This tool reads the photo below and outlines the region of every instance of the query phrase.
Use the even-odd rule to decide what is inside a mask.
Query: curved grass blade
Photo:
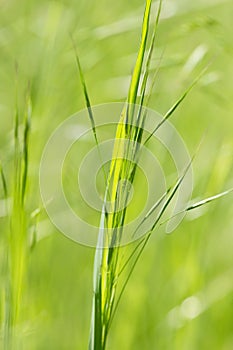
[[[95,123],[90,100],[87,87],[85,80],[83,71],[79,57],[75,43],[73,38],[72,35],[70,35],[73,46],[74,51],[78,70],[81,82],[85,100],[86,107],[88,111],[89,118],[91,123],[93,134],[97,145],[98,145],[98,141],[97,136]]]
[[[70,35],[73,46],[74,51],[79,74],[82,86],[86,106],[91,124],[93,136],[94,136],[95,142],[97,146],[97,149],[101,164],[103,164],[104,163],[102,157],[99,146],[99,142],[98,140],[96,128],[93,111],[92,112],[92,107],[88,92],[88,91],[83,71],[75,43],[73,38],[72,35]],[[103,165],[102,169],[106,186],[107,187],[108,186],[107,175],[105,169]],[[110,199],[110,196],[108,192],[108,196]]]

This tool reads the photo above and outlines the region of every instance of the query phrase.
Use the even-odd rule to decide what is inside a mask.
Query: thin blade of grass
[[[74,40],[72,36],[73,35],[70,35],[73,47],[75,54],[76,62],[81,82],[85,101],[85,103],[88,113],[90,122],[91,122],[92,131],[97,147],[98,154],[101,164],[104,164],[103,159],[100,151],[95,122],[94,115],[92,109],[92,107],[86,83],[82,67]],[[104,165],[101,169],[103,173],[106,186],[107,188],[108,186],[107,176]],[[110,198],[109,192],[108,194],[108,198]]]
[[[143,111],[142,107],[143,107],[146,94],[147,84],[149,75],[150,67],[152,56],[154,50],[155,42],[158,26],[160,16],[162,7],[162,0],[160,0],[156,16],[155,24],[152,36],[151,44],[150,45],[148,55],[146,61],[145,70],[142,79],[141,90],[140,95],[141,95],[139,104],[140,106],[137,116],[135,125],[136,127],[134,130],[134,135],[133,137],[136,143],[136,145],[140,143],[142,138],[143,132],[143,127],[146,116],[146,111]],[[152,93],[152,89],[154,85],[155,83],[155,78],[157,77],[158,69],[159,71],[159,66],[158,66],[154,77],[153,84],[152,88],[150,90],[149,95],[147,101],[145,105],[147,106],[149,101],[150,96]],[[137,153],[138,149],[136,147],[133,151]],[[134,169],[133,172],[135,174],[136,169]]]
[[[148,55],[147,57],[145,71],[143,75],[142,83],[141,88],[141,94],[142,96],[145,95],[145,92],[148,79],[149,75],[150,66],[153,52],[154,50],[155,42],[158,26],[160,16],[162,7],[162,0],[160,0],[156,17],[155,24],[154,28],[151,42]],[[142,104],[143,104],[143,100],[139,103]]]
[[[96,143],[97,145],[98,143],[95,122],[93,113],[92,108],[91,102],[89,96],[87,87],[83,71],[79,57],[75,43],[73,38],[72,35],[70,35],[73,46],[73,47],[75,54],[76,62],[80,78],[84,95],[86,107],[88,111],[89,118],[91,123],[93,133]]]
[[[231,193],[233,192],[233,188],[232,188],[228,190],[220,193],[216,195],[209,197],[191,205],[184,210],[186,211],[190,211],[212,202]]]
[[[185,91],[174,104],[167,112],[164,116],[160,123],[158,124],[152,132],[146,139],[143,144],[144,145],[146,145],[151,138],[164,123],[170,118],[180,105],[187,96],[192,89],[193,89],[203,76],[207,70],[209,66],[209,65],[205,67],[197,77],[190,85]]]
[[[8,191],[6,179],[3,168],[1,161],[0,162],[0,175],[3,189],[4,199],[7,200],[8,196]]]
[[[0,176],[2,184],[3,192],[3,196],[5,203],[5,209],[6,217],[10,216],[9,215],[8,200],[8,188],[6,180],[6,178],[3,167],[1,161],[0,162]]]
[[[22,202],[24,202],[26,190],[28,174],[28,162],[29,142],[29,137],[31,120],[32,112],[32,105],[29,90],[28,93],[26,104],[26,110],[24,124],[23,146],[23,161],[22,180],[21,198]]]
[[[196,209],[200,207],[208,204],[222,197],[224,197],[229,194],[233,192],[233,188],[226,191],[222,192],[218,194],[207,198],[197,202],[191,205],[184,209],[185,210],[180,211],[171,217],[160,223],[162,224],[159,225],[163,225],[165,224],[172,219],[179,215],[192,210]]]
[[[136,102],[138,92],[139,84],[142,68],[145,53],[146,49],[147,40],[149,29],[149,24],[151,5],[152,1],[151,0],[147,0],[144,15],[142,29],[142,33],[141,42],[136,62],[132,77],[130,86],[129,91],[128,98],[127,102],[130,104],[135,104]]]

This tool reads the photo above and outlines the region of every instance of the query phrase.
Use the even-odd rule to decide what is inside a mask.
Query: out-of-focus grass
[[[110,8],[108,1],[40,1],[2,1],[0,3],[0,156],[6,171],[6,176],[10,177],[9,166],[12,159],[12,128],[15,97],[15,61],[19,67],[19,100],[22,111],[25,91],[28,81],[31,85],[33,110],[31,155],[29,173],[30,207],[36,207],[39,198],[38,171],[41,152],[49,134],[58,124],[72,113],[83,107],[81,88],[78,82],[74,55],[69,36],[71,31],[78,44],[93,104],[124,99],[128,78],[132,68],[139,38],[143,1],[113,2]],[[206,207],[205,216],[199,211],[189,216],[172,235],[165,235],[162,228],[153,237],[128,286],[112,327],[109,339],[109,349],[155,349],[203,349],[207,348],[229,350],[233,348],[232,326],[233,320],[232,305],[233,285],[232,281],[233,217],[232,196]],[[208,78],[204,78],[173,117],[173,122],[192,151],[205,131],[206,135],[194,166],[195,178],[194,196],[206,196],[232,186],[232,125],[232,78],[233,30],[231,25],[233,6],[231,1],[197,1],[194,5],[187,1],[181,0],[174,3],[166,2],[159,30],[158,50],[155,59],[165,50],[158,81],[151,102],[151,107],[164,113],[196,75],[202,66],[214,57]],[[70,241],[57,232],[42,213],[41,220],[46,220],[39,227],[39,234],[48,236],[37,243],[30,260],[29,284],[25,299],[30,317],[22,326],[25,337],[25,349],[84,349],[87,345],[91,307],[91,287],[93,251]],[[0,217],[1,232],[6,228],[5,219]],[[0,262],[4,253],[0,248]]]

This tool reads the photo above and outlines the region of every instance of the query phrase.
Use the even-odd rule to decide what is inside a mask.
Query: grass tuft
[[[158,130],[173,114],[205,73],[208,67],[204,69],[172,106],[164,116],[162,120],[155,128],[152,133],[143,140],[143,128],[147,115],[143,107],[147,106],[156,80],[157,70],[153,80],[148,97],[145,99],[150,71],[150,66],[155,44],[158,26],[162,5],[162,0],[159,1],[158,8],[147,56],[145,59],[148,42],[152,1],[146,0],[141,35],[141,40],[136,61],[131,80],[125,105],[122,111],[117,127],[109,172],[105,174],[106,186],[100,221],[98,239],[96,247],[93,272],[93,292],[91,326],[89,340],[89,350],[105,350],[110,327],[122,296],[130,278],[141,255],[153,232],[161,223],[161,219],[175,196],[193,162],[193,157],[181,177],[177,181],[175,185],[167,189],[163,196],[151,208],[132,235],[136,235],[138,229],[151,215],[159,207],[159,215],[148,231],[138,242],[129,256],[125,259],[120,246],[122,241],[127,211],[127,202],[129,194],[122,184],[122,180],[128,180],[132,185],[134,181],[141,148],[148,143],[151,138]],[[92,109],[80,61],[76,49],[75,51],[77,64],[82,85],[83,92],[95,141],[98,147],[98,141]],[[208,203],[231,192],[227,191],[221,194],[214,196],[188,207],[185,212]],[[106,200],[110,200],[111,206],[107,209]],[[135,106],[138,102],[138,108],[137,112]],[[131,163],[125,159],[132,159]],[[121,288],[117,288],[120,283]]]
[[[16,109],[14,121],[14,159],[12,181],[12,188],[7,183],[5,175],[1,165],[0,170],[0,174],[3,186],[4,196],[6,202],[9,225],[5,239],[6,249],[6,269],[5,274],[4,293],[5,299],[4,303],[3,328],[3,346],[4,350],[12,350],[18,348],[20,343],[20,339],[19,332],[15,331],[22,319],[22,297],[25,286],[27,266],[29,252],[28,225],[29,221],[26,206],[26,202],[28,175],[29,153],[29,142],[32,108],[30,96],[28,88],[26,100],[25,114],[23,122],[23,128],[21,128],[20,121],[20,114],[16,103]],[[12,199],[9,208],[7,207],[8,195]]]

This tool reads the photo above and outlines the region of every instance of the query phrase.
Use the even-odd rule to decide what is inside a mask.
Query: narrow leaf
[[[131,81],[128,97],[128,103],[131,104],[135,104],[138,92],[139,84],[142,68],[145,53],[146,49],[147,40],[149,29],[149,24],[151,5],[152,0],[147,0],[146,3],[142,28],[142,35],[141,42],[136,62]]]
[[[26,104],[26,110],[24,124],[23,146],[23,161],[22,180],[21,199],[23,203],[25,196],[27,183],[28,173],[28,160],[29,140],[29,136],[31,120],[32,110],[32,105],[29,90],[28,93]]]
[[[148,143],[148,142],[151,138],[157,131],[173,114],[190,92],[193,88],[199,81],[203,75],[204,75],[207,70],[208,66],[206,66],[198,76],[185,91],[180,97],[174,104],[167,112],[161,121],[155,128],[152,132],[147,138],[144,142],[144,145]]]
[[[197,208],[207,204],[211,202],[227,195],[233,192],[233,188],[228,190],[213,196],[209,197],[198,202],[191,205],[184,210],[186,211],[190,211]]]
[[[7,200],[8,195],[8,191],[7,186],[6,179],[3,168],[1,161],[0,164],[0,175],[3,189],[4,199]]]
[[[76,61],[78,69],[81,82],[83,90],[85,101],[86,107],[88,111],[89,118],[91,123],[93,134],[97,145],[98,143],[96,128],[94,118],[91,104],[88,92],[87,87],[85,80],[83,71],[79,57],[75,43],[73,38],[71,34],[71,38],[75,54]]]

